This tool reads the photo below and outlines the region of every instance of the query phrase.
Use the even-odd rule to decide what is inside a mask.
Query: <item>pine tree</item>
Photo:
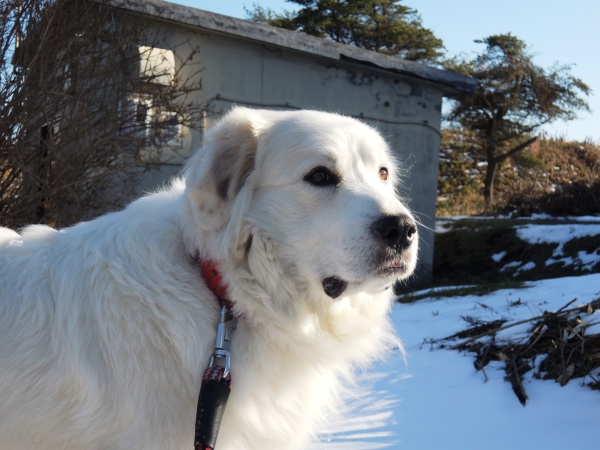
[[[254,4],[254,11],[246,10],[247,15],[250,20],[292,30],[296,30],[307,34],[374,51],[391,55],[395,55],[408,60],[437,63],[443,53],[443,43],[428,29],[422,26],[421,19],[417,11],[401,4],[396,0],[286,0],[302,7],[296,12],[285,11],[279,14]]]
[[[570,73],[571,65],[555,65],[548,70],[534,64],[525,42],[510,34],[490,36],[474,42],[486,44],[486,49],[472,60],[461,58],[448,60],[443,64],[446,69],[475,78],[480,82],[475,94],[459,94],[445,119],[477,133],[486,153],[488,162],[485,181],[484,195],[487,206],[493,204],[493,183],[497,167],[505,160],[526,148],[538,138],[532,135],[538,128],[557,119],[570,120],[576,118],[576,112],[580,110],[589,111],[589,106],[580,94],[590,95],[591,91],[587,85]]]

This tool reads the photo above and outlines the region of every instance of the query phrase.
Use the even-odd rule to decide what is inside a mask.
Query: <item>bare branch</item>
[[[497,163],[500,163],[532,144],[539,138],[537,136],[530,139],[525,142],[518,145],[512,149],[501,155],[496,156],[495,160],[496,158]]]
[[[126,15],[114,1],[72,0],[5,0],[0,5],[0,118],[0,217],[4,226],[18,227],[28,223],[46,223],[56,226],[64,226],[119,207],[132,197],[140,176],[163,157],[164,152],[177,145],[183,127],[194,127],[201,107],[190,100],[190,95],[200,89],[200,70],[193,58],[199,51],[185,42],[177,44],[175,49],[166,45],[157,21]]]

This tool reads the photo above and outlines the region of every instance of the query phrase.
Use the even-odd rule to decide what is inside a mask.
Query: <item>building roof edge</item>
[[[412,61],[405,60],[398,57],[384,54],[293,31],[215,13],[161,0],[109,0],[114,6],[140,14],[154,16],[161,20],[179,23],[212,31],[217,33],[229,35],[298,51],[351,64],[367,66],[394,73],[409,78],[417,78],[439,85],[445,94],[470,93],[477,89],[477,81],[472,78]]]

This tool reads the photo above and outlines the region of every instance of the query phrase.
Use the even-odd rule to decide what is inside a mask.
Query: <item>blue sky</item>
[[[483,50],[483,45],[472,42],[490,35],[509,32],[526,42],[531,53],[535,55],[534,62],[543,67],[549,67],[555,62],[562,64],[573,64],[571,73],[589,85],[593,91],[587,100],[592,110],[592,114],[583,112],[579,113],[580,118],[570,122],[558,121],[545,127],[550,135],[579,140],[590,139],[600,145],[600,2],[588,0],[504,0],[500,2],[481,0],[426,0],[418,1],[404,0],[403,4],[417,10],[420,14],[424,26],[432,30],[436,36],[442,39],[449,56],[464,53],[468,55]],[[244,19],[245,15],[244,7],[251,9],[254,2],[279,12],[283,9],[293,9],[293,5],[281,0],[177,0],[173,2]]]

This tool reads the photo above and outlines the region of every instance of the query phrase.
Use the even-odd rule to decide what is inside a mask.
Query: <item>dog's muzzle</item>
[[[405,273],[408,270],[406,261],[407,251],[413,243],[417,235],[417,226],[413,219],[405,215],[383,215],[373,222],[371,226],[371,230],[381,249],[381,261],[378,265],[376,272],[379,276],[387,277],[391,277]],[[323,279],[322,284],[325,294],[333,299],[337,298],[343,294],[347,288],[349,283],[345,280],[337,276],[331,276]]]
[[[417,233],[417,228],[415,222],[407,216],[403,215],[386,215],[381,217],[373,223],[372,230],[378,240],[388,247],[397,252],[400,252],[406,249],[412,244]]]

